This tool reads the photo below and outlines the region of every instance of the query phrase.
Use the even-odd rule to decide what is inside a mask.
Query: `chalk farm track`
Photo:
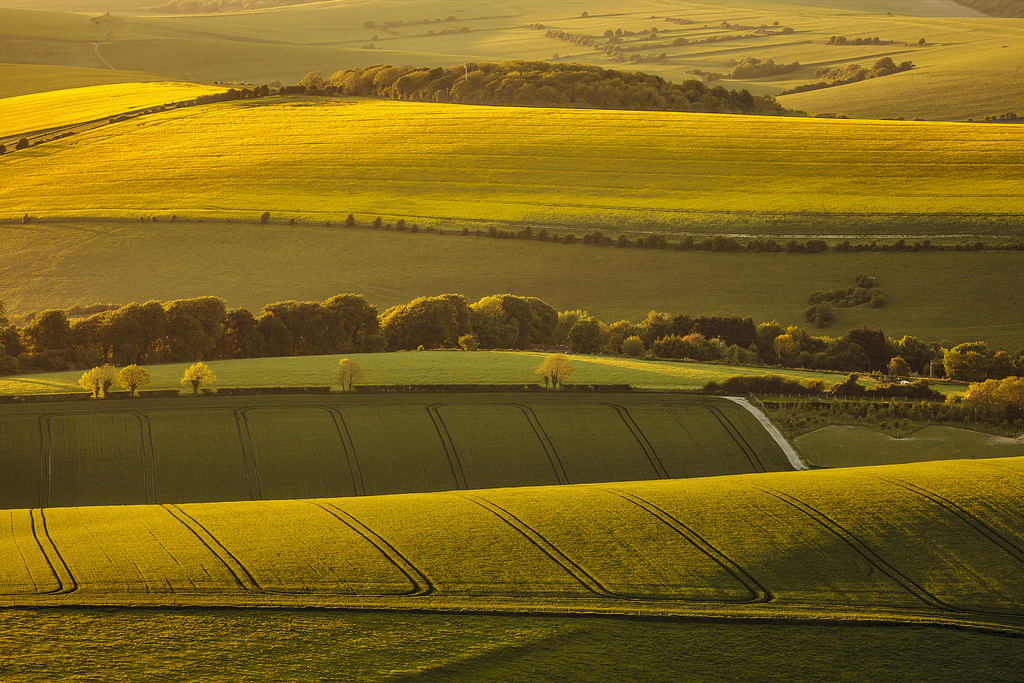
[[[659,479],[792,470],[781,448],[748,410],[727,400],[675,394],[528,394],[329,395],[212,396],[0,406],[0,463],[7,475],[0,479],[0,508],[181,503],[356,496],[469,489]]]
[[[32,509],[0,511],[0,605],[320,606],[410,609],[443,609],[828,619],[957,624],[1024,635],[1024,502],[1024,458],[905,465],[845,470],[754,474],[710,478],[283,501]]]

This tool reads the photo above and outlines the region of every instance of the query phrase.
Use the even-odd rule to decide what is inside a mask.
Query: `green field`
[[[795,447],[808,462],[814,465],[828,467],[852,467],[951,459],[977,459],[1024,456],[1024,438],[1008,438],[955,428],[931,425],[897,438],[870,428],[855,426],[838,425],[820,428],[792,439]]]
[[[264,211],[312,220],[337,219],[339,213],[395,215],[433,225],[471,221],[555,223],[576,227],[685,229],[709,209],[762,213],[909,214],[906,234],[930,236],[942,227],[914,225],[914,215],[937,216],[953,213],[1012,215],[1024,213],[1024,202],[1018,190],[1023,173],[1016,150],[1024,140],[1024,129],[1012,125],[847,121],[647,112],[507,108],[396,102],[296,98],[237,102],[170,111],[105,127],[1,157],[3,216],[131,218],[159,213],[207,219],[252,217]],[[808,234],[827,234],[827,230],[808,225]]]
[[[0,454],[6,474],[0,485],[0,508],[292,499],[656,479],[788,470],[804,464],[790,459],[747,407],[723,399],[665,394],[588,396],[544,392],[511,394],[346,395],[222,397],[44,404],[8,405],[0,412]]]
[[[881,57],[913,61],[920,68],[905,74],[785,98],[786,106],[858,116],[921,116],[932,119],[964,119],[1002,113],[1019,105],[1021,90],[1016,84],[1013,61],[1004,57],[1024,45],[1024,22],[986,18],[953,2],[920,0],[859,3],[844,0],[809,3],[735,1],[725,4],[675,3],[670,7],[652,0],[631,3],[627,9],[609,0],[506,4],[491,2],[460,9],[431,0],[395,4],[324,2],[279,9],[221,14],[161,16],[139,10],[144,3],[105,2],[113,16],[98,16],[93,2],[9,2],[39,11],[0,9],[0,18],[10,38],[0,45],[0,62],[137,70],[175,79],[292,83],[316,68],[328,74],[340,69],[385,62],[431,66],[511,59],[544,59],[643,69],[674,81],[694,77],[687,71],[700,70],[725,76],[715,84],[770,94],[816,80],[815,69],[857,63],[868,67]],[[659,40],[644,42],[636,35],[624,35],[620,46],[640,49],[627,55],[667,54],[663,63],[615,64],[595,49],[545,37],[545,31],[527,27],[539,23],[550,29],[600,38],[605,30],[643,31],[659,28]],[[732,66],[747,57],[802,65],[794,73],[764,78],[731,79]],[[826,40],[831,36],[881,37],[887,45],[831,46]],[[762,25],[778,32],[774,35],[754,35],[752,30]],[[685,25],[664,21],[669,16],[693,22]],[[441,32],[464,27],[470,31],[445,35]],[[709,44],[706,39],[744,37]],[[746,28],[724,29],[723,21]],[[385,29],[385,21],[407,23]],[[69,15],[59,10],[95,13]],[[689,44],[670,45],[680,37]],[[451,15],[454,21],[433,23]]]
[[[10,646],[2,657],[5,669],[26,683],[41,681],[95,681],[98,670],[108,682],[137,681],[139,671],[158,672],[163,682],[263,680],[377,680],[486,681],[562,680],[567,672],[587,672],[587,679],[626,682],[665,680],[781,682],[819,680],[825,670],[829,681],[856,683],[886,676],[913,683],[931,683],[955,671],[958,681],[986,683],[1015,681],[1019,639],[939,628],[841,625],[675,622],[548,617],[274,610],[139,610],[56,609],[44,611],[9,610],[0,613],[0,643]]]
[[[862,324],[898,338],[907,334],[948,346],[980,339],[1015,350],[1024,344],[1024,321],[1018,313],[1024,306],[1024,254],[1017,252],[969,252],[821,254],[741,254],[621,249],[444,235],[349,230],[339,227],[346,209],[339,205],[333,226],[284,225],[284,217],[274,217],[268,226],[253,224],[255,215],[244,223],[109,222],[1,224],[0,297],[11,314],[70,307],[76,304],[141,302],[213,295],[223,297],[230,307],[244,307],[257,314],[264,305],[283,300],[323,300],[342,292],[360,293],[381,311],[421,296],[457,292],[472,301],[501,292],[539,297],[560,311],[581,308],[609,324],[618,320],[642,321],[651,310],[698,315],[750,315],[756,323],[778,320],[782,325],[802,325],[808,296],[815,291],[848,287],[859,272],[877,277],[889,302],[885,308],[841,309],[834,327],[814,333],[838,336]],[[358,217],[365,226],[370,216]]]
[[[63,90],[121,83],[150,82],[164,80],[159,77],[136,72],[101,69],[29,64],[0,64],[0,98],[5,98],[58,90]]]
[[[342,606],[394,609],[453,609],[763,618],[951,624],[1021,633],[1024,626],[1020,481],[1024,459],[1010,458],[822,471],[766,473],[722,477],[303,500],[138,506],[6,510],[0,544],[9,560],[0,574],[0,602],[9,606],[79,605]]]

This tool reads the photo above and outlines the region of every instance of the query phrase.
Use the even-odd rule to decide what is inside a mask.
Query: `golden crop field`
[[[6,606],[87,605],[355,606],[410,609],[480,609],[510,611],[795,618],[953,624],[1019,633],[1024,625],[1020,481],[1023,460],[1011,458],[794,473],[767,473],[714,478],[287,501],[7,510],[0,542],[5,558],[0,599]]]
[[[747,405],[712,397],[629,394],[590,396],[543,392],[523,394],[255,396],[68,403],[59,409],[43,404],[4,406],[0,413],[0,458],[7,473],[0,484],[0,508],[292,499],[674,478],[788,470],[805,467],[791,450],[788,456]]]
[[[909,214],[907,233],[918,234],[913,215],[1024,213],[1020,146],[1024,130],[1016,126],[878,121],[842,121],[648,112],[534,109],[441,105],[402,102],[295,99],[230,103],[166,112],[105,127],[0,157],[2,216],[12,218],[27,213],[48,218],[176,215],[198,219],[251,217],[265,210],[304,219],[336,219],[344,213],[393,215],[440,226],[460,221],[512,221],[610,228],[616,226],[681,229],[708,210],[765,213]]]

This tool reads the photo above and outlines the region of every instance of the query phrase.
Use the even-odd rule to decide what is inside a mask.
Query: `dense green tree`
[[[266,342],[259,330],[258,322],[249,310],[242,308],[227,310],[223,328],[223,333],[218,341],[216,354],[218,358],[255,358],[267,355]]]
[[[380,326],[386,340],[388,350],[412,350],[422,346],[426,348],[456,348],[460,336],[473,333],[471,322],[472,311],[463,295],[448,294],[434,297],[420,297],[407,304],[391,307],[380,316]]]
[[[570,352],[584,354],[595,354],[601,352],[607,346],[610,335],[605,325],[593,317],[587,317],[579,320],[570,330],[567,337],[567,345]]]
[[[848,332],[843,338],[862,347],[868,356],[868,372],[881,371],[885,369],[893,355],[893,349],[888,339],[881,330],[869,330],[866,326]]]
[[[953,380],[971,382],[981,382],[988,378],[991,367],[991,362],[988,356],[988,346],[983,342],[969,342],[957,346],[947,351],[944,355],[943,362],[946,376]]]
[[[73,338],[69,320],[64,310],[44,310],[34,318],[23,330],[23,336],[25,340],[27,349],[32,354],[42,354],[48,352],[66,352],[71,345]]]
[[[165,352],[165,360],[184,361],[196,361],[214,356],[219,339],[222,334],[227,311],[224,300],[213,296],[172,301],[165,305],[167,318]]]

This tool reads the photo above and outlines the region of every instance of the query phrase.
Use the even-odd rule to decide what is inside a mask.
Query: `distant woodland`
[[[1024,0],[954,0],[959,4],[994,17],[1010,18],[1015,17],[1024,17]]]
[[[711,87],[697,80],[689,80],[676,84],[647,73],[606,69],[594,66],[517,60],[497,63],[480,63],[433,69],[382,65],[338,71],[325,81],[311,74],[303,82],[307,89],[321,87],[346,95],[368,96],[402,100],[487,105],[653,110],[779,115],[796,114],[780,106],[772,96],[756,96],[747,91],[728,90],[720,86]]]

